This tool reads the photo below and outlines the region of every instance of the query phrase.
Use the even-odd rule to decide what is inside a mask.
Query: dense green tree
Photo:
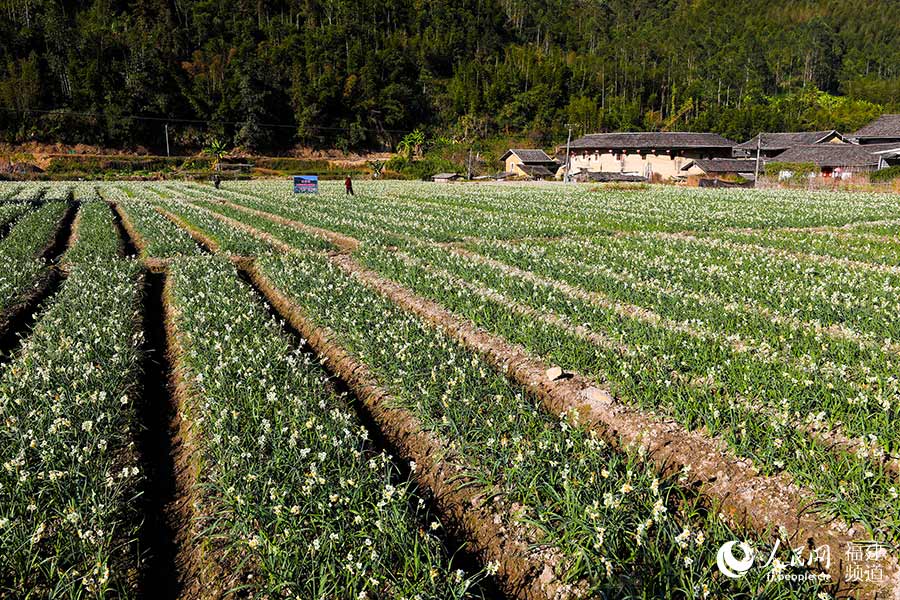
[[[163,124],[169,119],[171,141],[185,149],[198,149],[215,136],[251,151],[273,151],[299,143],[320,146],[392,148],[411,130],[424,126],[432,137],[450,134],[460,141],[493,135],[525,136],[544,144],[562,140],[567,122],[579,124],[577,132],[607,129],[708,129],[741,140],[761,130],[816,128],[854,129],[882,110],[900,110],[900,27],[894,0],[837,1],[711,0],[548,0],[537,4],[500,0],[237,0],[135,0],[0,0],[0,138],[9,141],[40,140],[163,148]]]

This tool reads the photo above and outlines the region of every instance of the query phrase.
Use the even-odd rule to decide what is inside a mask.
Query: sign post
[[[295,194],[307,193],[308,194],[316,194],[318,191],[318,176],[304,175],[300,175],[296,176],[293,176],[293,188]]]

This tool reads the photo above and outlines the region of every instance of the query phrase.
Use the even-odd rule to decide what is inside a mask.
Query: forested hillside
[[[576,130],[635,129],[711,130],[741,140],[760,130],[854,128],[882,111],[900,106],[900,4],[895,0],[789,2],[769,0],[548,0],[528,3],[509,0],[349,0],[246,1],[202,0],[74,1],[0,0],[0,135],[6,141],[38,140],[161,148],[166,118],[175,147],[200,147],[211,135],[252,150],[270,151],[295,145],[379,148],[393,145],[403,133],[421,125],[435,135],[458,139],[524,133],[545,144],[562,139],[566,122],[577,123]]]

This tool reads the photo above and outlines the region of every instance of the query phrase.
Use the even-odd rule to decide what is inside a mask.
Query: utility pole
[[[570,167],[571,163],[570,154],[570,145],[571,141],[572,125],[567,122],[566,127],[568,128],[568,132],[566,148],[566,158],[564,178],[564,183],[569,183],[571,179],[570,176]]]
[[[760,166],[761,142],[762,136],[762,132],[759,132],[757,139],[757,151],[756,158],[755,171],[754,188],[758,187],[759,172]]]
[[[170,155],[169,139],[168,134],[168,125],[167,122],[164,126],[166,147],[167,157],[171,156]]]

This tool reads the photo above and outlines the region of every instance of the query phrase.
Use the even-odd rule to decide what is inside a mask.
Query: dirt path
[[[120,237],[120,253],[123,258],[134,257],[138,256],[139,252],[134,240],[134,229],[129,222],[126,226],[126,221],[121,211],[116,203],[110,203],[109,205],[113,215],[114,224]]]
[[[146,477],[141,500],[144,519],[140,532],[139,545],[143,553],[138,582],[138,597],[147,600],[172,600],[191,597],[186,593],[192,586],[189,573],[191,541],[184,532],[190,528],[192,509],[187,503],[189,487],[193,485],[183,444],[178,402],[173,392],[174,378],[167,327],[167,311],[164,298],[167,276],[163,265],[153,263],[143,274],[143,305],[142,386],[140,397],[135,405],[139,427],[136,433],[136,445]],[[145,248],[145,243],[116,203],[109,203],[120,239],[120,251],[123,257],[136,257]]]
[[[133,246],[138,256],[143,256],[146,251],[147,244],[126,214],[117,203],[110,203],[111,207],[114,213],[117,225],[120,235],[123,240],[123,244],[127,243]]]
[[[197,541],[200,537],[200,524],[194,509],[198,496],[198,479],[196,466],[192,461],[193,444],[189,419],[185,415],[186,385],[177,368],[179,350],[174,338],[175,311],[169,300],[169,283],[166,260],[145,260],[144,287],[142,366],[143,374],[141,396],[136,406],[139,429],[136,436],[136,445],[146,477],[142,498],[142,509],[145,519],[140,532],[139,544],[144,553],[138,580],[138,597],[145,600],[194,600],[222,597],[221,588],[208,582],[216,581],[216,567],[206,559]],[[120,247],[125,258],[143,254],[147,244],[116,202],[110,204],[121,240]]]
[[[139,581],[139,593],[142,598],[167,600],[178,598],[183,587],[183,575],[176,557],[181,550],[177,532],[184,526],[185,515],[180,514],[179,503],[186,496],[176,476],[176,461],[181,460],[178,442],[177,405],[170,389],[172,370],[169,361],[163,302],[163,292],[166,280],[164,273],[147,273],[146,278],[144,306],[143,387],[141,397],[137,405],[137,417],[141,427],[137,436],[137,447],[146,477],[143,499],[144,520],[140,538],[140,546],[146,550]]]

